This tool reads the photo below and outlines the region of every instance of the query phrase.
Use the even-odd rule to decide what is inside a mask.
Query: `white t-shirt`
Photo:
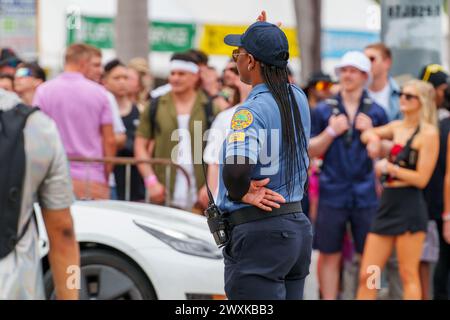
[[[108,100],[112,113],[113,123],[113,127],[114,133],[125,133],[126,131],[123,121],[120,115],[119,107],[114,95],[110,92],[106,90]]]
[[[438,111],[438,120],[441,121],[449,117],[450,117],[450,113],[449,110],[441,108],[439,108]]]
[[[220,154],[222,149],[223,143],[231,129],[231,124],[232,118],[235,112],[238,107],[238,105],[225,110],[218,114],[211,126],[206,147],[204,151],[204,159],[205,163],[210,164],[220,164]]]
[[[115,97],[111,92],[107,91],[106,92],[106,93],[110,107],[112,112],[113,124],[113,129],[115,134],[124,134],[126,133],[126,129],[124,125],[123,121],[120,115],[119,107],[117,101]],[[115,187],[116,185],[115,178],[113,173],[111,173],[109,177],[109,186],[111,187]]]
[[[172,88],[170,84],[168,83],[164,85],[157,88],[150,92],[150,97],[154,99],[162,96],[170,92],[171,92]]]
[[[383,89],[377,92],[372,92],[374,91],[369,90],[369,95],[371,99],[372,99],[386,111],[386,114],[389,114],[390,93],[390,89],[389,82]]]
[[[178,170],[177,171],[175,181],[175,189],[173,194],[172,205],[181,208],[189,209],[194,205],[197,200],[197,190],[192,156],[191,139],[189,129],[190,114],[177,116],[178,126],[179,142],[175,149],[176,151],[176,163],[185,169],[189,176],[191,184],[191,187],[189,191],[186,178],[184,174]]]
[[[209,132],[207,144],[204,151],[204,159],[205,163],[209,165],[216,164],[216,165],[220,164],[221,155],[223,144],[231,130],[231,122],[234,114],[239,105],[230,108],[223,111],[217,115],[214,121],[211,126],[210,132]],[[217,198],[218,192],[218,188],[215,190],[213,190],[213,194],[214,198]],[[220,173],[218,173],[218,182],[220,178]]]

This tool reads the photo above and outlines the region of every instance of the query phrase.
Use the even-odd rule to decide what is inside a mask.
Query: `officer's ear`
[[[251,71],[256,68],[257,61],[256,60],[253,56],[254,55],[248,54],[249,63],[248,64],[248,71]]]

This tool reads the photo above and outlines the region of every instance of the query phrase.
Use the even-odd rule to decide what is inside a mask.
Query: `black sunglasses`
[[[245,52],[243,53],[239,52],[239,49],[234,49],[236,50],[233,50],[232,54],[232,58],[235,63],[237,62],[238,58],[240,55],[244,55],[249,54]]]
[[[398,93],[398,94],[401,99],[402,95],[406,100],[411,101],[409,100],[415,99],[419,100],[420,99],[419,96],[407,93],[401,92]]]

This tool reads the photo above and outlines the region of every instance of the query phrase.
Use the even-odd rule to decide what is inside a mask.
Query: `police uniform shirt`
[[[351,139],[351,143],[346,146],[346,133],[336,138],[324,155],[319,181],[320,189],[320,201],[326,205],[337,208],[364,208],[376,206],[378,203],[375,188],[375,177],[373,167],[373,160],[369,158],[366,147],[360,140],[361,132],[355,129],[353,122],[353,127]],[[312,127],[311,136],[314,137],[322,133],[328,125],[329,119],[333,113],[333,110],[336,106],[340,113],[346,114],[340,93],[335,98],[327,100],[318,104],[312,115]],[[367,92],[364,91],[357,114],[362,111],[371,118],[374,127],[380,126],[386,124],[388,120],[384,109],[371,100],[368,96]]]
[[[280,111],[274,98],[265,84],[259,84],[252,89],[245,103],[237,109],[232,119],[230,133],[224,142],[221,154],[220,175],[222,177],[223,167],[226,159],[235,156],[241,156],[249,158],[255,165],[251,174],[251,180],[261,180],[270,177],[270,182],[266,187],[281,194],[289,202],[296,202],[302,199],[307,174],[306,170],[300,172],[300,162],[296,170],[293,182],[294,186],[293,193],[289,196],[285,179],[284,157],[282,159],[282,131]],[[309,108],[306,97],[302,90],[295,86],[292,87],[300,112],[302,122],[307,142],[309,142],[311,124]],[[250,205],[240,202],[235,202],[229,199],[225,185],[220,177],[219,184],[218,207],[224,212],[231,212]],[[302,150],[301,142],[297,142],[298,152],[305,158],[306,166],[310,165],[306,150]]]

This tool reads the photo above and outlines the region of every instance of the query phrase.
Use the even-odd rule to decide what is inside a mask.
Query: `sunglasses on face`
[[[330,89],[333,85],[333,83],[326,81],[318,81],[315,85],[315,89],[318,91],[326,91]]]
[[[27,68],[19,68],[16,72],[15,77],[17,78],[28,77],[32,77],[33,75],[33,71]]]
[[[232,54],[232,58],[234,62],[237,62],[238,58],[241,55],[245,55],[249,53],[243,53],[239,52],[239,49],[234,49],[236,50],[233,50]]]
[[[403,97],[408,101],[415,99],[419,100],[419,96],[407,93],[401,92],[400,91],[399,96],[401,98]]]

